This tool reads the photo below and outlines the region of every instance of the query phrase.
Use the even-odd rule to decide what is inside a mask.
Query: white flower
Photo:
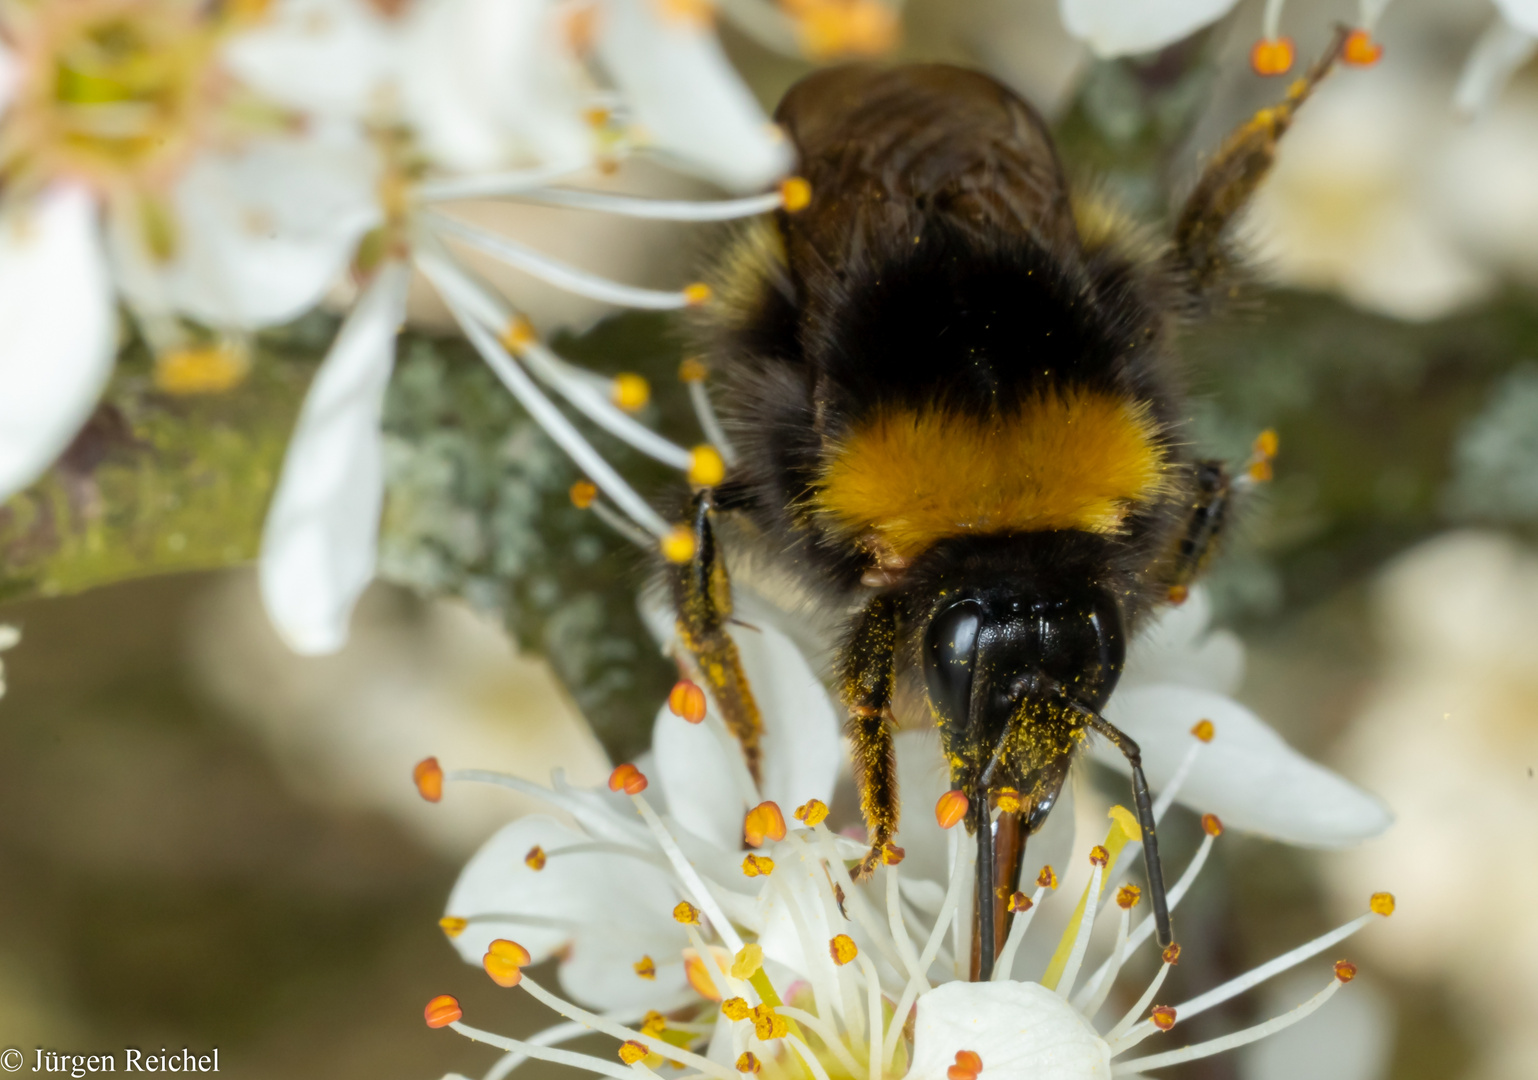
[[[192,0],[81,0],[5,10],[0,23],[0,286],[0,499],[30,483],[65,447],[92,408],[109,373],[117,341],[114,296],[126,299],[163,362],[171,390],[207,379],[211,365],[233,378],[244,367],[229,349],[198,349],[178,321],[188,315],[218,330],[243,330],[292,317],[318,300],[369,223],[360,213],[332,213],[332,202],[306,203],[311,191],[281,190],[271,182],[310,152],[314,139],[288,134],[277,114],[265,114],[219,69],[217,44],[240,27]]]
[[[1109,57],[1150,52],[1177,41],[1219,19],[1235,6],[1238,0],[1059,0],[1061,16],[1070,33],[1086,42],[1098,56]]]
[[[728,65],[713,35],[688,4],[659,4],[644,0],[508,4],[500,0],[425,0],[394,20],[380,17],[359,0],[287,0],[275,8],[264,30],[244,36],[229,49],[230,64],[274,99],[316,97],[320,113],[372,130],[380,151],[379,227],[366,245],[370,256],[408,263],[427,277],[482,355],[525,407],[637,524],[659,538],[671,529],[602,461],[534,381],[543,382],[595,421],[667,465],[687,471],[694,455],[642,426],[625,413],[621,384],[574,369],[539,343],[526,319],[460,261],[449,245],[458,243],[571,292],[613,305],[674,310],[705,299],[702,285],[671,291],[637,288],[607,280],[454,216],[443,208],[465,198],[504,198],[664,220],[719,220],[763,212],[782,204],[781,192],[711,203],[663,202],[550,186],[644,151],[734,189],[761,189],[789,165],[789,149]],[[390,340],[402,317],[398,307],[377,303],[354,312],[316,379],[326,405],[303,410],[265,526],[261,578],[267,610],[288,644],[303,653],[333,652],[345,641],[351,609],[373,574],[383,479],[377,468],[350,470],[345,463],[377,461],[382,390],[395,360]],[[349,74],[332,92],[321,93],[332,73],[345,67]]]
[[[1038,977],[1020,978],[1020,943],[1059,879],[1050,866],[1012,896],[1014,920],[992,982],[969,982],[974,843],[951,833],[945,875],[938,884],[907,879],[905,862],[880,868],[871,883],[855,885],[847,869],[864,854],[864,843],[829,832],[824,802],[809,800],[796,811],[797,828],[770,802],[742,813],[742,800],[731,800],[725,822],[702,821],[676,806],[681,785],[700,770],[680,770],[665,791],[652,791],[636,765],[621,765],[608,787],[629,797],[574,790],[558,782],[545,796],[577,826],[530,818],[504,829],[466,868],[442,923],[459,951],[503,986],[519,986],[567,1020],[523,1041],[464,1025],[458,1000],[445,994],[428,1003],[426,1020],[508,1051],[490,1074],[501,1078],[528,1059],[548,1060],[619,1080],[667,1061],[717,1080],[733,1080],[734,1073],[855,1077],[973,1080],[983,1071],[1055,1079],[1101,1078],[1175,1064],[1252,1042],[1308,1016],[1356,974],[1354,966],[1341,960],[1320,992],[1289,1012],[1245,1031],[1177,1050],[1128,1058],[1134,1046],[1330,948],[1394,906],[1391,896],[1376,893],[1366,915],[1176,1007],[1153,1004],[1180,948],[1166,949],[1151,983],[1124,1016],[1099,1017],[1127,958],[1152,934],[1152,917],[1132,923],[1140,890],[1114,884],[1121,854],[1139,838],[1131,814],[1117,807],[1106,839],[1090,853],[1091,874],[1053,959]],[[429,798],[441,797],[444,780],[497,782],[524,791],[542,790],[522,780],[476,771],[444,774],[431,760],[418,767],[418,785]],[[529,978],[521,969],[559,952],[566,993],[605,1011],[600,1015],[567,1001]],[[1184,898],[1222,829],[1208,814],[1201,848],[1169,892],[1172,907]],[[620,1040],[619,1062],[554,1047],[593,1030]],[[1095,917],[1108,909],[1118,921],[1114,945],[1098,965],[1086,965]],[[740,832],[762,845],[744,855],[735,839],[724,846],[703,838]],[[657,746],[659,781],[670,750]]]

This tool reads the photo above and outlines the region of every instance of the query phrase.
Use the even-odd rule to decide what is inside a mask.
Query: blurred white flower
[[[709,22],[695,5],[634,0],[508,4],[498,0],[423,0],[388,18],[358,0],[288,0],[273,9],[267,26],[232,45],[229,62],[251,83],[276,98],[316,93],[322,112],[372,131],[380,157],[379,226],[358,259],[372,281],[323,364],[297,426],[265,527],[261,567],[262,594],[276,626],[292,647],[308,655],[334,651],[346,640],[349,612],[373,574],[382,499],[379,420],[394,356],[393,337],[404,316],[407,266],[423,272],[482,355],[528,410],[637,523],[660,538],[670,529],[592,450],[532,379],[548,384],[580,411],[664,463],[688,470],[694,456],[630,419],[625,384],[589,375],[565,363],[536,340],[531,323],[463,263],[449,245],[463,245],[551,284],[609,304],[672,310],[705,300],[703,285],[668,291],[625,286],[556,259],[442,209],[459,199],[499,198],[661,220],[719,220],[763,212],[783,203],[782,192],[711,203],[651,201],[553,185],[642,151],[733,189],[762,189],[789,165],[789,149],[724,58]],[[346,62],[354,78],[321,95],[331,73]]]
[[[1124,963],[1152,933],[1152,917],[1132,922],[1141,891],[1132,885],[1112,889],[1119,858],[1139,837],[1132,815],[1117,807],[1105,842],[1090,852],[1091,875],[1055,954],[1038,980],[1015,981],[1019,950],[1038,908],[1060,882],[1051,865],[1011,894],[1012,925],[992,981],[969,983],[974,844],[954,829],[939,882],[909,880],[906,859],[881,867],[871,882],[855,884],[848,869],[864,855],[864,843],[829,831],[826,802],[813,796],[788,821],[766,786],[713,805],[689,792],[722,764],[664,741],[665,726],[683,722],[663,713],[654,752],[660,791],[635,764],[615,769],[607,792],[574,790],[557,779],[551,789],[476,769],[445,774],[432,758],[417,767],[418,787],[433,802],[442,797],[444,782],[481,781],[539,794],[577,820],[577,829],[557,829],[549,819],[527,818],[504,829],[466,866],[441,924],[459,952],[504,987],[520,986],[567,1021],[520,1041],[464,1025],[458,1001],[445,994],[428,1003],[426,1019],[508,1052],[487,1076],[501,1078],[529,1059],[546,1060],[622,1080],[630,1071],[609,1060],[552,1047],[595,1030],[620,1041],[619,1061],[634,1067],[669,1061],[717,1080],[744,1073],[833,1075],[973,1080],[984,1070],[1046,1078],[1102,1078],[1192,1060],[1258,1040],[1308,1016],[1356,974],[1355,966],[1340,960],[1323,989],[1289,1012],[1242,1032],[1168,1052],[1127,1059],[1132,1047],[1330,948],[1394,906],[1389,894],[1374,894],[1368,913],[1217,988],[1173,1007],[1153,1003],[1181,949],[1167,948],[1149,986],[1125,1014],[1096,1023]],[[781,740],[765,754],[799,753],[784,778],[787,793],[828,790],[816,744],[798,748],[799,738],[831,727],[831,712],[809,727],[767,729]],[[567,994],[605,1012],[599,1016],[533,983],[521,968],[554,955],[562,957],[558,976]],[[1208,814],[1202,846],[1169,894],[1172,906],[1185,896],[1223,828]],[[1098,967],[1085,966],[1097,914],[1116,911],[1116,942]],[[787,641],[772,650],[782,665],[799,659]],[[729,737],[700,728],[705,740]],[[726,845],[705,837],[731,835]]]
[[[245,360],[234,344],[198,345],[183,330],[179,317],[188,315],[219,331],[238,331],[291,318],[317,302],[370,222],[354,195],[368,190],[368,176],[353,176],[353,193],[339,200],[273,182],[317,154],[331,153],[323,136],[291,132],[282,117],[232,82],[218,63],[218,43],[241,28],[238,18],[191,0],[75,0],[3,9],[0,20],[0,292],[0,499],[30,483],[67,444],[91,410],[110,371],[116,344],[115,297],[123,296],[160,359],[166,389],[199,389],[239,377]]]
[[[1493,102],[1515,73],[1527,63],[1538,49],[1538,3],[1533,0],[1493,0],[1500,14],[1489,26],[1469,55],[1455,93],[1455,102],[1467,113],[1479,113]]]
[[[1538,893],[1538,861],[1532,857],[1532,837],[1538,834],[1538,687],[1538,554],[1507,536],[1463,531],[1428,541],[1387,569],[1373,592],[1373,624],[1383,655],[1381,671],[1358,715],[1347,726],[1340,757],[1387,795],[1399,818],[1399,828],[1328,866],[1336,897],[1348,908],[1353,888],[1392,865],[1404,904],[1399,939],[1393,947],[1370,946],[1373,957],[1392,973],[1418,980],[1447,981],[1454,1020],[1478,1054],[1465,1073],[1480,1080],[1538,1075],[1538,1033],[1531,1005],[1538,1000],[1538,932],[1531,920],[1531,898]],[[1472,889],[1480,891],[1482,915],[1471,919],[1467,904]]]
[[[13,626],[6,624],[0,624],[0,653],[12,648],[20,642],[20,632]],[[6,688],[5,673],[3,661],[0,661],[0,696],[4,695]]]

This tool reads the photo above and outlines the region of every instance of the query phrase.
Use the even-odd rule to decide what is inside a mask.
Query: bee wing
[[[837,280],[875,244],[914,241],[925,221],[943,217],[948,224],[995,238],[1009,234],[1062,254],[1078,250],[1068,186],[1045,124],[1033,108],[995,80],[976,72],[936,64],[885,68],[857,65],[828,69],[802,80],[785,97],[776,116],[798,150],[801,171],[812,187],[811,203],[799,213],[782,218],[791,272],[814,290],[829,273]]]

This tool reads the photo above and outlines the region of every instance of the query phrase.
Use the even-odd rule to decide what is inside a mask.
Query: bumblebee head
[[[1052,806],[1067,770],[1069,755],[1082,737],[1083,722],[1073,703],[1097,713],[1112,694],[1125,662],[1123,614],[1112,592],[1083,577],[1032,577],[955,592],[941,599],[924,633],[922,656],[926,690],[957,785],[981,802],[1001,787],[1014,787],[1028,806],[1028,828],[1034,830]]]

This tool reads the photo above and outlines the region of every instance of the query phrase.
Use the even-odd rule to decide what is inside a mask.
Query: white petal
[[[1086,41],[1101,58],[1149,52],[1180,40],[1221,17],[1235,5],[1236,0],[1060,0],[1060,10],[1065,25],[1072,35]]]
[[[114,222],[113,253],[126,294],[140,306],[153,310],[171,308],[210,325],[253,329],[291,320],[314,306],[339,279],[363,234],[383,216],[375,198],[379,162],[369,143],[350,129],[332,125],[314,128],[303,137],[257,139],[228,152],[203,154],[185,173],[172,194],[171,208],[175,216],[177,247],[171,262],[158,262],[145,250],[134,214]]]
[[[1215,813],[1227,826],[1306,846],[1341,847],[1381,834],[1392,822],[1392,816],[1380,801],[1289,747],[1278,734],[1247,709],[1222,695],[1189,687],[1148,686],[1117,693],[1106,709],[1106,716],[1139,744],[1149,782],[1157,792],[1172,776],[1193,742],[1188,730],[1201,719],[1211,719],[1217,731],[1214,740],[1203,749],[1177,800],[1197,811]],[[1098,740],[1093,750],[1094,759],[1131,775],[1123,757],[1108,745]]]
[[[508,3],[504,0],[429,0],[413,9],[403,84],[407,112],[428,152],[442,165],[462,171],[489,169],[530,160],[548,163],[585,162],[594,156],[593,130],[583,117],[589,103],[577,64],[564,42],[564,23],[570,12],[549,2]]]
[[[537,963],[570,945],[575,968],[561,977],[570,992],[604,1008],[651,1002],[673,996],[683,986],[682,965],[675,962],[688,943],[686,934],[669,916],[676,899],[667,873],[647,863],[600,852],[559,855],[562,849],[589,841],[585,835],[543,815],[529,815],[502,828],[468,861],[448,899],[444,914],[472,921],[451,943],[467,962],[479,965],[492,940],[505,937],[525,947]],[[636,976],[632,964],[650,954],[659,966],[655,983]],[[545,868],[536,872],[525,863],[526,856],[537,844],[547,853]]]
[[[383,102],[399,62],[398,31],[359,0],[284,0],[269,11],[262,24],[229,37],[222,59],[230,71],[269,100],[304,113],[364,119]]]
[[[1454,93],[1454,101],[1457,108],[1467,114],[1478,114],[1490,106],[1516,72],[1528,62],[1538,48],[1537,30],[1520,29],[1510,21],[1497,19],[1476,42],[1467,59]]]
[[[0,115],[2,115],[12,100],[19,77],[18,65],[15,57],[11,50],[0,44]]]
[[[724,56],[711,28],[696,19],[668,13],[660,0],[607,0],[600,13],[597,47],[602,63],[623,93],[650,145],[681,160],[686,166],[731,189],[750,190],[764,186],[789,167],[792,152]]]
[[[908,1080],[944,1080],[959,1051],[971,1050],[980,1056],[985,1074],[1001,1077],[1028,1077],[1032,1080],[1100,1080],[1111,1076],[1109,1047],[1070,1005],[1038,983],[1001,981],[988,983],[950,982],[920,997],[914,1031],[914,1056]]]
[[[740,849],[745,800],[733,778],[733,766],[726,747],[710,726],[691,724],[679,717],[664,703],[658,712],[653,731],[653,775],[662,790],[670,817],[697,836],[728,852]]]
[[[1193,590],[1184,604],[1167,608],[1152,622],[1139,631],[1128,649],[1126,665],[1119,685],[1123,687],[1163,683],[1177,683],[1229,694],[1236,690],[1242,680],[1244,668],[1244,649],[1238,638],[1229,631],[1210,631],[1211,601],[1206,589],[1199,587]]]
[[[110,373],[114,356],[115,314],[111,285],[97,230],[95,204],[83,188],[59,187],[44,193],[29,207],[11,207],[0,222],[0,500],[30,484],[67,446],[93,408]]]
[[[382,267],[344,324],[307,393],[266,520],[259,569],[262,596],[270,618],[291,648],[304,655],[335,652],[345,643],[352,609],[374,572],[383,487],[380,423],[385,393],[393,365],[396,334],[404,318],[409,268],[393,261]]]
[[[1495,4],[1512,24],[1519,29],[1533,35],[1538,35],[1538,0],[1495,0]]]

